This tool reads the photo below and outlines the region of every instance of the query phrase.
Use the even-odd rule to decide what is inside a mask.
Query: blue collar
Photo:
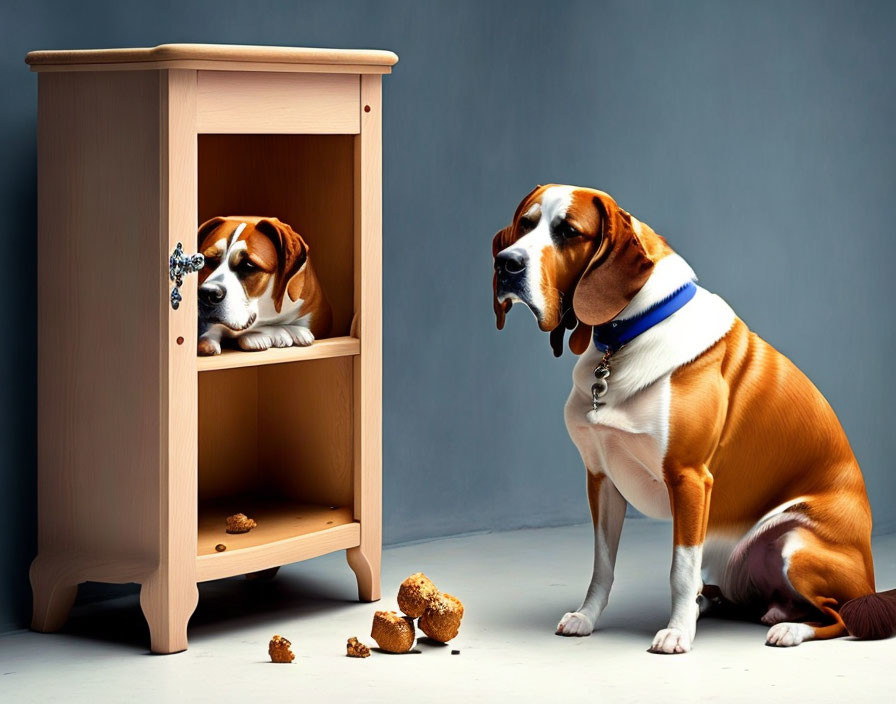
[[[693,298],[697,290],[696,284],[691,280],[662,300],[640,313],[630,318],[621,320],[613,320],[593,328],[593,340],[598,350],[614,353],[620,348],[638,336],[669,317],[679,310]]]

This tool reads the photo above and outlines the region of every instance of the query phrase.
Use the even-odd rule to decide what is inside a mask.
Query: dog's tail
[[[859,639],[879,639],[888,638],[896,634],[896,588],[888,591],[875,593],[853,599],[845,603],[839,612],[847,629],[851,635]]]

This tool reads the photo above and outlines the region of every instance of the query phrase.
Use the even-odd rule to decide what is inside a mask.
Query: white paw
[[[778,647],[790,647],[798,645],[804,641],[811,639],[814,635],[814,628],[806,624],[800,623],[783,622],[775,625],[769,629],[766,640],[766,645]]]
[[[556,634],[567,636],[589,636],[592,632],[594,628],[593,621],[586,615],[580,612],[568,612],[563,616],[556,629]]]
[[[291,326],[287,329],[293,343],[297,346],[309,346],[314,342],[315,338],[312,332],[306,327],[295,325],[297,326]]]
[[[676,628],[666,628],[659,631],[656,635],[648,652],[667,654],[676,654],[690,652],[692,637],[681,630]]]
[[[257,332],[249,332],[238,337],[238,344],[242,349],[252,351],[259,351],[269,349],[273,343],[271,336],[265,333]]]
[[[286,328],[272,328],[266,331],[271,340],[271,346],[279,348],[285,348],[293,345],[293,337]]]

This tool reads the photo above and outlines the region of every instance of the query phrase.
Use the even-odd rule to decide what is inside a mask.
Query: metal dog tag
[[[610,368],[609,364],[610,358],[609,350],[595,368],[593,372],[596,380],[592,385],[591,389],[592,395],[592,410],[597,411],[600,405],[604,405],[599,399],[603,397],[608,391],[608,379],[610,375]]]

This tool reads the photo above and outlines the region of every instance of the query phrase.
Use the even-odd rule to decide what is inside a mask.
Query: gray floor
[[[353,603],[354,581],[340,553],[283,569],[273,582],[262,584],[235,579],[201,585],[200,606],[190,625],[191,649],[175,656],[149,656],[147,632],[134,594],[109,602],[77,605],[64,632],[52,635],[22,632],[0,637],[0,702],[198,701],[401,702],[534,701],[644,702],[737,701],[893,701],[892,667],[896,660],[896,639],[881,642],[835,641],[807,643],[789,650],[764,647],[764,625],[712,619],[701,620],[693,652],[679,656],[658,656],[645,652],[656,629],[664,625],[668,610],[669,526],[642,519],[629,519],[623,535],[614,591],[600,629],[589,638],[567,639],[552,634],[557,621],[565,611],[578,606],[590,573],[591,535],[590,525],[461,537],[388,549],[384,555],[384,600],[377,605]],[[400,580],[418,569],[427,572],[440,588],[461,597],[467,610],[460,636],[448,647],[419,641],[414,654],[399,656],[376,653],[364,661],[344,657],[345,638],[354,634],[366,641],[375,608],[395,608],[394,595]],[[896,587],[896,535],[875,540],[879,588]],[[291,639],[297,660],[288,666],[267,663],[266,644],[274,632]]]

